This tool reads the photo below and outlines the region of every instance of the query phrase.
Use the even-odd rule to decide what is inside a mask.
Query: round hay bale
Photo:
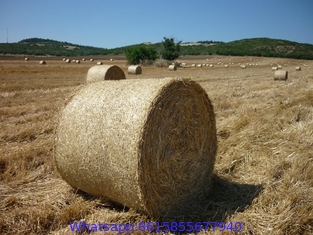
[[[169,68],[170,71],[176,71],[177,69],[176,65],[170,65]]]
[[[46,64],[46,61],[40,61],[39,64],[44,65]]]
[[[122,69],[119,67],[115,65],[97,65],[93,66],[88,70],[87,75],[86,81],[89,82],[101,81],[106,80],[115,80],[126,79],[125,75]]]
[[[196,64],[192,64],[192,67],[196,67]]]
[[[279,69],[276,67],[272,67],[272,71],[275,71]]]
[[[197,64],[196,67],[202,67],[202,64]]]
[[[240,65],[241,69],[246,69],[246,65]]]
[[[74,62],[79,63],[80,63],[80,60],[77,60]]]
[[[91,59],[90,58],[90,62],[93,62],[95,60]]]
[[[102,65],[104,63],[100,62],[95,63],[98,65]]]
[[[301,71],[301,67],[299,65],[297,68],[296,66],[296,71]]]
[[[65,62],[67,63],[71,63],[71,60],[70,59],[66,59]]]
[[[288,78],[288,71],[282,70],[276,70],[274,74],[274,80],[287,80]]]
[[[27,61],[30,59],[26,58],[23,60]]]
[[[130,66],[129,66],[127,71],[129,75],[130,74],[136,74],[134,75],[142,74],[142,70],[141,66],[137,65],[132,65]]]
[[[277,65],[278,70],[279,69],[282,69],[282,66],[281,65]]]
[[[152,79],[109,81],[102,83],[89,83],[73,96],[61,113],[56,131],[54,150],[55,163],[62,177],[71,185],[93,195],[104,196],[116,202],[142,211],[155,218],[171,216],[178,214],[186,213],[186,203],[193,203],[210,190],[210,180],[214,166],[217,144],[215,116],[212,104],[205,90],[197,83],[188,79],[180,79],[166,78],[164,79]]]

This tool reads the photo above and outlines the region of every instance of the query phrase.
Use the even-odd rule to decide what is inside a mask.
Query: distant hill
[[[182,43],[180,55],[220,55],[243,56],[252,56],[275,57],[285,58],[306,59],[313,59],[313,45],[294,42],[285,40],[265,38],[254,38],[250,39],[246,39],[238,40],[226,43],[218,41],[203,41]],[[124,54],[125,49],[136,45],[132,45],[111,49],[110,49],[79,45],[75,44],[48,39],[34,38],[28,38],[15,43],[0,43],[0,54],[9,55],[23,55],[52,56],[77,56],[100,55],[120,55]],[[158,43],[149,43],[135,44],[138,45],[143,45],[149,47],[154,47],[159,53],[162,49],[162,42]]]
[[[200,45],[196,46],[192,46],[191,48],[186,47],[182,47],[181,53],[187,55],[210,55],[215,54],[220,55],[243,56],[252,56],[275,57],[287,58],[304,59],[313,59],[313,45],[300,43],[284,40],[265,38],[255,38],[251,39],[246,39],[238,40],[226,43],[222,43],[214,45],[208,46]]]

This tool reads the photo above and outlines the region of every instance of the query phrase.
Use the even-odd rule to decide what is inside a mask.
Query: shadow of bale
[[[183,206],[181,211],[169,211],[168,214],[161,218],[150,218],[151,221],[168,222],[200,222],[205,221],[218,222],[222,222],[226,220],[226,218],[232,215],[236,212],[243,212],[261,192],[263,186],[259,185],[243,184],[234,182],[230,182],[222,178],[217,175],[213,175],[211,182],[211,185],[208,185],[208,193],[200,198],[190,198]],[[100,207],[105,207],[113,209],[118,212],[128,212],[129,208],[104,197],[99,197],[93,196],[78,189],[76,192],[87,200],[101,200]]]
[[[186,204],[183,212],[173,212],[173,215],[170,215],[162,219],[162,221],[178,221],[191,222],[210,221],[221,222],[236,212],[242,212],[252,203],[253,199],[257,197],[262,190],[262,186],[260,185],[242,184],[234,182],[230,182],[217,176],[218,175],[213,175],[212,179],[212,183],[209,190],[207,195],[205,195],[201,198],[194,199]]]

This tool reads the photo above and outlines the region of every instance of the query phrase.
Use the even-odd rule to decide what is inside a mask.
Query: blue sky
[[[188,1],[168,0],[70,0],[50,0],[46,1],[32,0],[0,0],[0,43],[7,42],[7,28],[8,30],[8,42],[17,42],[23,39],[36,37],[70,42],[76,44],[106,48],[113,48],[145,42],[161,42],[164,37],[174,38],[178,41],[189,42],[194,42],[202,40],[212,40],[228,42],[246,38],[265,37],[313,44],[313,0],[192,0]]]

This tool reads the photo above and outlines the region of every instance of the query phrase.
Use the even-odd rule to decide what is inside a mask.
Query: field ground
[[[185,222],[192,221],[242,222],[242,234],[313,234],[313,61],[272,58],[249,57],[207,57],[183,57],[179,60],[189,63],[208,63],[207,58],[216,66],[212,67],[193,68],[180,68],[176,71],[151,66],[143,67],[143,75],[127,75],[126,61],[121,57],[110,63],[107,57],[97,58],[107,64],[118,64],[125,72],[127,79],[159,78],[164,77],[186,77],[197,81],[207,92],[213,103],[217,121],[218,149],[214,172],[212,193],[206,198],[198,202],[194,213],[187,215]],[[53,159],[54,132],[57,124],[58,112],[75,91],[84,85],[88,69],[97,62],[82,61],[78,64],[66,64],[59,57],[45,58],[47,65],[39,65],[38,58],[32,58],[28,61],[18,58],[0,57],[0,234],[71,234],[68,222],[84,220],[88,223],[127,223],[150,222],[148,217],[131,209],[123,207],[103,198],[97,198],[75,190],[62,180],[55,167]],[[271,67],[280,64],[290,73],[288,81],[274,81]],[[201,234],[221,234],[220,230],[198,233]],[[249,64],[246,69],[240,69],[238,63]],[[229,64],[228,68],[217,64],[219,60],[225,64]],[[301,66],[303,71],[295,71],[295,66]],[[232,232],[225,230],[226,234]]]

